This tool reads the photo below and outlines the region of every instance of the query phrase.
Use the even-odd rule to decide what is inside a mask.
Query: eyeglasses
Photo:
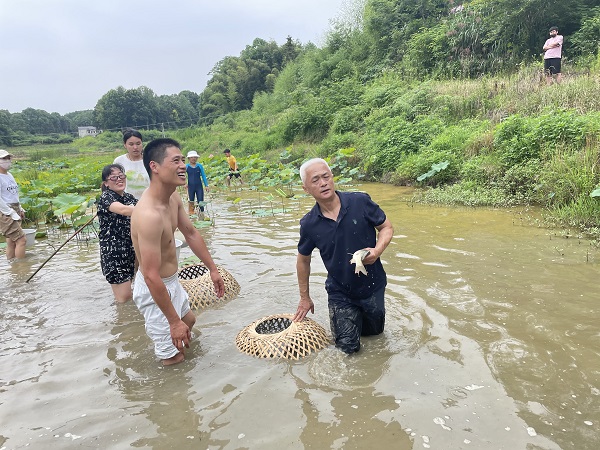
[[[113,176],[106,178],[109,180],[115,182],[118,180],[124,180],[128,177],[124,174],[122,174],[120,175]]]

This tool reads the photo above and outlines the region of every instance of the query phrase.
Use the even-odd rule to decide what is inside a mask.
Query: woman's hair
[[[123,143],[125,144],[129,138],[134,137],[136,137],[143,141],[143,138],[140,132],[134,129],[127,129],[123,131]]]
[[[110,164],[105,166],[102,170],[102,183],[101,188],[102,192],[108,189],[108,188],[104,183],[112,173],[112,172],[115,168],[125,174],[125,170],[123,166],[119,164]]]

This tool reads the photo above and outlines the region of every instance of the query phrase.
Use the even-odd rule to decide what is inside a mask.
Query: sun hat
[[[199,157],[199,154],[195,151],[192,150],[187,153],[187,158],[195,157]]]
[[[1,149],[0,150],[0,158],[6,158],[8,156],[14,156],[5,150]]]

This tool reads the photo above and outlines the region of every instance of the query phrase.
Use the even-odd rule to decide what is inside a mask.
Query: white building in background
[[[83,127],[78,127],[78,131],[79,137],[94,136],[95,136],[101,132],[101,130],[97,130],[96,127],[90,126],[85,126]]]

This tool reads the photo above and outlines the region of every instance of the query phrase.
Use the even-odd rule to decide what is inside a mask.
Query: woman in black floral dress
[[[124,168],[118,164],[111,164],[104,167],[102,173],[102,193],[98,203],[98,214],[100,225],[100,232],[99,236],[101,265],[103,274],[111,285],[116,302],[123,303],[132,298],[131,282],[134,276],[135,254],[130,232],[130,217],[137,202],[136,198],[125,191],[126,179]]]

